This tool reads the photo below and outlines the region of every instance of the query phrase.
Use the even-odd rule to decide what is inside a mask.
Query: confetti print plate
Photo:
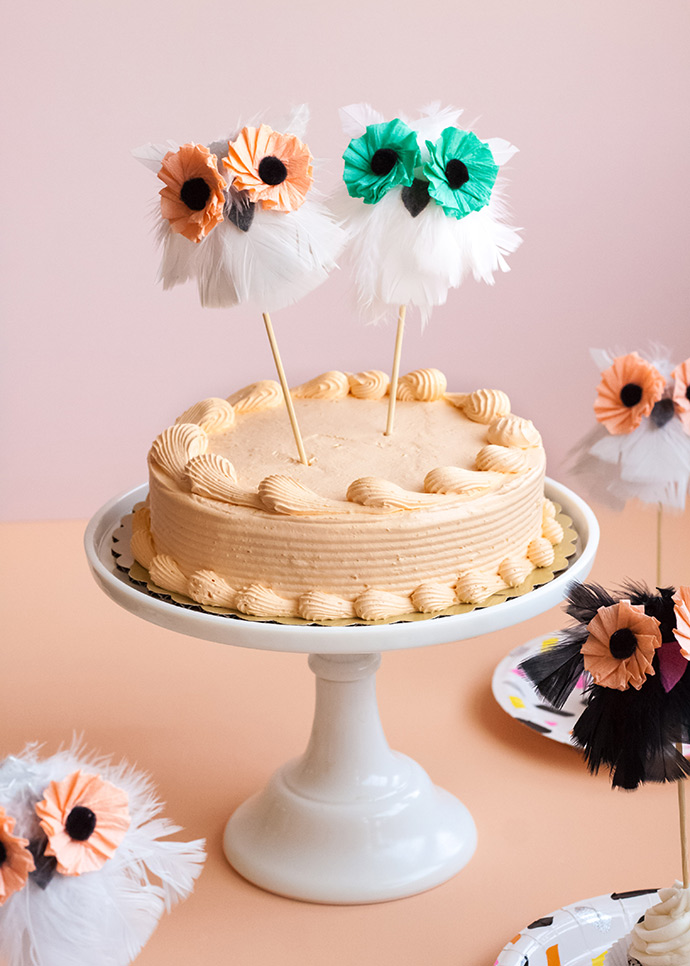
[[[506,944],[493,966],[604,966],[605,954],[611,946],[628,933],[648,908],[657,902],[657,890],[641,890],[600,896],[567,906],[549,915],[534,921]]]
[[[517,647],[504,658],[495,669],[492,680],[493,694],[499,705],[512,717],[534,730],[560,743],[572,745],[571,732],[574,723],[584,708],[582,677],[561,710],[556,710],[538,695],[519,667],[526,658],[558,642],[556,633],[535,638]]]

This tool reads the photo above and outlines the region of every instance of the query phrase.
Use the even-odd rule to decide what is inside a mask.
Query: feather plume
[[[159,815],[162,807],[148,778],[125,763],[113,764],[109,758],[86,752],[76,739],[71,746],[50,757],[40,758],[35,744],[0,763],[0,803],[16,821],[15,833],[30,840],[42,834],[34,808],[51,781],[59,781],[78,769],[98,774],[127,793],[131,822],[123,840],[101,869],[79,875],[54,875],[43,888],[30,876],[26,885],[0,906],[0,960],[8,966],[126,966],[137,956],[154,930],[162,913],[191,892],[205,857],[203,839],[191,842],[165,841],[180,829]]]
[[[629,500],[636,499],[649,504],[660,504],[671,510],[683,511],[690,488],[690,435],[671,407],[669,377],[674,367],[666,349],[651,343],[640,355],[653,366],[668,383],[663,400],[669,407],[669,419],[659,425],[652,416],[643,417],[639,426],[630,433],[614,434],[599,423],[574,446],[568,457],[569,466],[591,497],[615,509],[622,509]],[[594,349],[590,351],[594,362],[601,371],[608,369],[624,352]]]
[[[522,242],[517,230],[506,223],[505,181],[499,175],[487,205],[460,218],[449,217],[431,197],[420,212],[412,216],[403,201],[403,188],[399,185],[392,188],[375,204],[365,204],[358,198],[351,198],[343,186],[334,199],[335,209],[344,222],[350,238],[349,257],[353,271],[360,310],[368,322],[380,322],[401,304],[418,307],[424,325],[434,307],[445,303],[450,289],[459,287],[468,276],[493,285],[495,272],[510,270],[506,259]],[[400,116],[416,133],[422,162],[429,160],[427,141],[435,142],[446,128],[455,127],[462,112],[454,107],[443,107],[437,102],[426,106],[416,119]],[[361,136],[369,125],[383,122],[384,118],[369,105],[361,104],[341,108],[340,115],[344,133],[353,138]],[[485,143],[489,145],[497,165],[505,164],[518,150],[503,139],[489,139]],[[423,179],[420,168],[415,173],[415,178]]]
[[[209,143],[207,148],[216,159],[218,171],[226,182],[225,192],[226,200],[222,220],[197,242],[171,230],[170,222],[161,216],[159,205],[156,212],[156,238],[163,251],[158,277],[166,290],[194,279],[197,283],[201,304],[205,307],[229,307],[249,302],[260,311],[273,311],[295,302],[321,284],[336,266],[336,260],[345,245],[346,235],[342,227],[324,204],[316,200],[317,192],[312,188],[301,205],[288,212],[264,208],[260,201],[251,206],[228,182],[222,159],[228,155],[228,142],[235,140],[244,125],[240,124],[228,136]],[[148,144],[134,150],[133,155],[157,174],[166,152],[179,150],[175,142]],[[302,138],[307,125],[309,113],[307,105],[298,105],[287,117],[285,126],[276,128]],[[247,224],[241,229],[233,216],[234,210],[252,208]],[[254,117],[248,126],[257,126],[261,119]]]

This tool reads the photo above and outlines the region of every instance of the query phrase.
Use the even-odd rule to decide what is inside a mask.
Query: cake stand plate
[[[250,881],[270,891],[293,898],[325,903],[362,903],[382,901],[415,894],[448,880],[468,862],[476,848],[476,829],[470,813],[452,794],[435,786],[419,764],[389,748],[380,723],[375,691],[375,675],[381,651],[445,643],[475,637],[512,625],[547,610],[562,599],[570,583],[588,575],[600,536],[595,516],[581,499],[560,484],[547,480],[546,495],[561,506],[572,519],[579,536],[578,547],[565,572],[525,595],[485,609],[409,623],[331,627],[312,625],[284,625],[199,612],[151,596],[145,587],[136,587],[117,567],[112,552],[112,536],[134,504],[146,498],[146,487],[140,487],[109,502],[90,521],[85,537],[86,552],[95,580],[110,598],[137,616],[188,636],[257,649],[307,653],[316,681],[316,704],[311,736],[305,754],[278,769],[264,789],[241,805],[229,819],[224,836],[225,855],[237,871]]]

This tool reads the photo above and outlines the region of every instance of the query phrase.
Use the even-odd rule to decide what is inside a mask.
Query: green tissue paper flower
[[[389,122],[369,125],[361,137],[351,140],[343,156],[345,164],[343,178],[351,197],[361,197],[366,204],[375,204],[395,185],[410,185],[414,178],[414,170],[420,161],[420,153],[415,132],[398,118]]]
[[[472,133],[449,127],[444,130],[436,144],[426,141],[430,160],[424,163],[423,170],[429,182],[429,193],[449,216],[461,219],[473,211],[477,211],[488,204],[498,171],[498,166],[495,162],[490,148]]]

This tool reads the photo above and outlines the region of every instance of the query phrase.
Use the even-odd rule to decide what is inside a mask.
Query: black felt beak
[[[661,428],[673,418],[674,412],[674,404],[672,398],[663,398],[655,403],[650,416],[651,420],[657,428]]]
[[[244,232],[248,231],[252,224],[255,210],[255,203],[240,197],[232,200],[226,205],[225,212],[227,218],[240,230]]]
[[[420,179],[414,179],[411,185],[403,187],[401,194],[401,199],[409,213],[413,218],[417,217],[424,209],[430,201],[427,181]]]

